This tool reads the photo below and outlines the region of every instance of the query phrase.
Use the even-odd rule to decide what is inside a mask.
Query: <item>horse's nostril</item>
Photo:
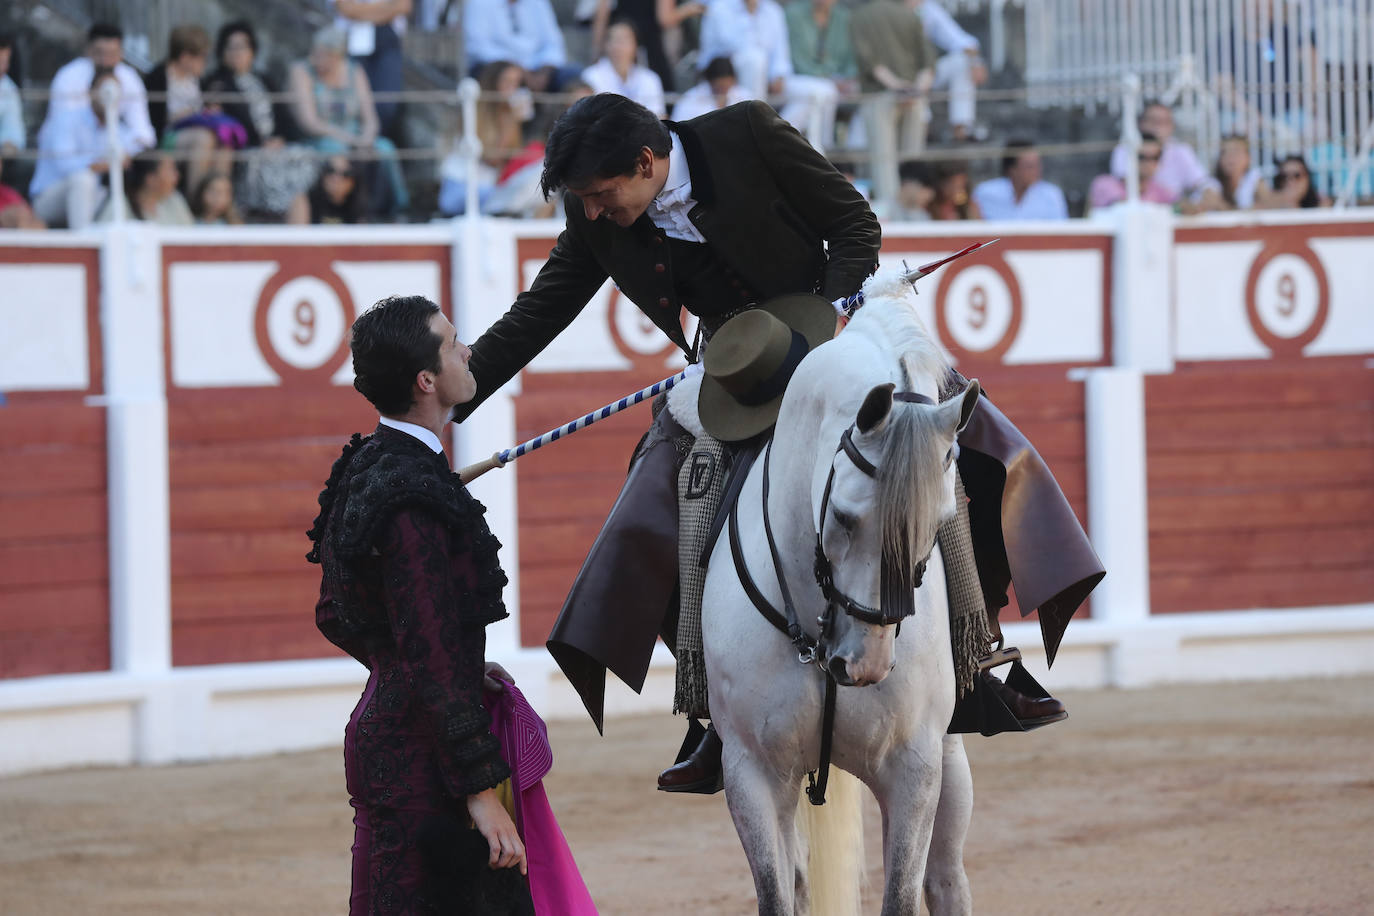
[[[827,666],[832,676],[836,681],[843,682],[847,679],[846,662],[843,658],[836,656],[832,656],[828,662]]]

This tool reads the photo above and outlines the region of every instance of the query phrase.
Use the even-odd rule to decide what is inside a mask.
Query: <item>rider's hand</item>
[[[479,793],[467,797],[467,808],[477,829],[488,842],[490,851],[488,863],[491,868],[506,868],[518,866],[522,875],[527,874],[526,852],[517,830],[508,813],[500,801],[494,789],[487,789]]]

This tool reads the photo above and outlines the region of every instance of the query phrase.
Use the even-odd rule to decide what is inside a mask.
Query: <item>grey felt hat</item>
[[[698,409],[701,425],[712,436],[726,442],[740,441],[758,435],[775,423],[786,386],[804,355],[834,336],[837,314],[833,306],[820,295],[803,293],[780,296],[727,320],[712,337],[703,356],[703,374],[698,397]]]

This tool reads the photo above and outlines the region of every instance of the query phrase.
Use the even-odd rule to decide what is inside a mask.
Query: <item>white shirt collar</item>
[[[443,448],[439,438],[432,430],[415,424],[387,417],[380,416],[380,424],[412,436],[426,445],[436,454],[443,454]]]
[[[673,137],[673,144],[668,157],[668,176],[664,186],[650,203],[646,211],[651,221],[669,236],[690,242],[705,243],[706,239],[690,220],[688,214],[697,201],[693,200],[690,173],[680,137],[674,132],[670,131]]]

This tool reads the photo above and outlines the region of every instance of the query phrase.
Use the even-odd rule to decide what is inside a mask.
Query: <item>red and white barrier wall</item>
[[[361,667],[330,648],[312,625],[318,569],[304,562],[317,492],[348,435],[373,428],[376,416],[351,387],[346,330],[360,311],[386,295],[417,292],[438,301],[468,341],[480,335],[539,270],[559,225],[485,220],[424,227],[166,230],[137,224],[112,233],[7,234],[0,248],[0,773],[64,765],[202,759],[335,744],[364,679]],[[1374,671],[1374,213],[1277,214],[1184,221],[1145,205],[1077,224],[895,224],[886,226],[883,259],[919,263],[986,237],[1003,241],[920,282],[920,308],[950,355],[1028,434],[1056,473],[1110,571],[1067,635],[1053,674],[1044,673],[1036,626],[1005,610],[1006,633],[1054,688]],[[511,619],[491,628],[488,645],[547,716],[585,714],[541,646],[624,475],[626,462],[650,415],[629,410],[474,483],[504,548]],[[469,464],[675,371],[682,357],[609,283],[556,342],[452,435],[454,466]],[[642,698],[610,680],[608,711],[669,711],[672,661],[662,649]]]

